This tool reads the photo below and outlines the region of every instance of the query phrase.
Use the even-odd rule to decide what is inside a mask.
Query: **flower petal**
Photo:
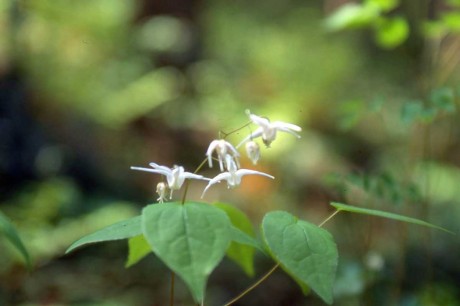
[[[257,129],[252,133],[241,141],[236,147],[237,148],[238,148],[243,144],[248,141],[259,137],[262,136],[263,132],[263,128],[261,127],[260,127]]]
[[[132,167],[134,166],[130,167],[131,170],[135,170],[148,172],[160,174],[167,176],[171,174],[171,170],[168,169],[168,171],[166,170],[154,169],[139,167]]]
[[[186,179],[194,179],[207,180],[209,181],[212,180],[201,175],[199,175],[192,173],[188,172],[184,172],[183,175]]]
[[[220,140],[213,140],[210,144],[207,150],[206,155],[208,159],[208,164],[211,169],[212,167],[212,154],[213,152],[216,148],[219,143]]]
[[[155,169],[167,171],[171,172],[171,169],[165,166],[162,166],[152,162],[148,164],[150,165],[150,166]]]
[[[247,175],[257,175],[264,176],[269,178],[274,179],[275,177],[269,174],[263,172],[247,169],[240,169],[236,171],[236,175],[240,177]]]
[[[269,120],[265,118],[252,114],[249,115],[251,121],[256,124],[262,127],[268,128],[271,125]]]
[[[218,183],[223,180],[229,180],[227,179],[231,178],[231,174],[228,172],[224,172],[217,175],[217,176],[210,180],[208,184],[204,190],[201,197],[202,199],[204,196],[204,195],[211,186],[217,183]]]
[[[286,127],[277,127],[277,130],[280,131],[288,133],[293,135],[297,137],[297,138],[301,138],[301,136],[295,132],[290,129]]]
[[[299,132],[303,131],[302,130],[302,128],[296,125],[284,122],[279,121],[275,121],[277,122],[272,123],[272,126],[278,129],[281,128],[287,128],[294,131]]]

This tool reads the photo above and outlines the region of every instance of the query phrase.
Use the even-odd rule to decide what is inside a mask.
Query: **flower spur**
[[[155,163],[148,164],[154,169],[149,168],[139,167],[130,167],[130,169],[135,170],[148,172],[160,174],[166,176],[167,181],[169,189],[171,190],[170,195],[170,199],[172,199],[173,190],[179,190],[183,184],[186,179],[193,179],[206,180],[210,181],[210,179],[203,176],[188,172],[186,172],[182,166],[175,166],[172,168],[167,168],[169,167],[159,165]]]
[[[226,180],[228,188],[233,188],[240,185],[243,176],[248,175],[259,175],[274,179],[274,176],[261,172],[253,170],[247,169],[241,169],[237,170],[237,167],[235,163],[228,154],[226,160],[226,166],[229,172],[222,172],[212,179],[211,179],[206,187],[203,192],[201,198],[203,198],[208,189],[214,184],[219,183],[223,180]]]
[[[266,147],[270,147],[270,145],[276,138],[278,131],[285,132],[293,135],[300,139],[301,136],[295,132],[301,132],[302,128],[294,124],[278,121],[272,122],[268,119],[250,113],[249,109],[247,112],[251,121],[255,124],[259,126],[256,130],[244,139],[236,146],[237,148],[248,141],[256,138],[261,137]]]

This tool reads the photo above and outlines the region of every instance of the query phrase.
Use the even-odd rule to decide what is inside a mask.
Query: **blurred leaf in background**
[[[424,1],[369,0],[349,3],[333,0],[322,2],[288,1],[175,1],[48,0],[18,1],[0,0],[0,167],[2,182],[11,183],[0,200],[1,210],[14,222],[38,268],[30,278],[21,278],[14,255],[2,259],[0,304],[110,304],[141,305],[147,301],[167,299],[166,268],[149,257],[126,270],[122,269],[126,244],[103,245],[61,258],[62,251],[74,240],[109,224],[138,215],[141,207],[154,200],[155,177],[130,173],[129,166],[156,161],[169,166],[180,163],[190,169],[203,159],[209,141],[248,122],[244,109],[268,118],[295,123],[303,128],[301,141],[281,136],[270,149],[263,150],[258,169],[282,178],[268,184],[249,181],[238,190],[214,192],[213,199],[237,204],[254,222],[266,211],[281,209],[304,216],[308,221],[321,221],[327,213],[330,200],[354,199],[357,203],[429,216],[430,221],[456,230],[459,211],[456,183],[458,179],[458,41],[458,0],[428,7]],[[369,225],[366,219],[342,218],[328,224],[339,245],[344,271],[339,280],[342,294],[336,305],[347,305],[347,294],[353,295],[354,304],[373,304],[370,295],[385,304],[395,291],[401,292],[401,300],[434,301],[429,292],[455,296],[459,291],[442,283],[455,283],[458,267],[455,245],[443,237],[433,239],[432,249],[425,233],[377,222]],[[267,282],[267,289],[246,297],[246,305],[264,304],[289,305],[306,302],[295,285],[273,275]],[[223,296],[248,280],[234,266],[223,261],[222,272],[210,282],[209,296],[219,304]],[[360,257],[379,247],[388,265],[369,279]],[[132,243],[132,263],[145,255],[145,241]],[[227,137],[236,143],[255,127],[250,126]],[[432,251],[433,265],[418,258],[428,250]],[[189,196],[198,198],[202,190],[191,184]],[[388,287],[399,283],[387,275],[401,275],[400,286],[392,291]],[[427,266],[438,272],[430,279],[422,274]],[[440,284],[439,290],[427,290],[421,282]],[[274,288],[287,294],[265,297]],[[252,273],[248,253],[244,265],[247,273]],[[322,180],[327,174],[337,179],[329,185]],[[178,290],[178,298],[186,302],[191,298]],[[401,267],[404,258],[414,266]],[[416,289],[406,293],[408,285]],[[13,118],[21,110],[24,114]]]
[[[376,43],[381,47],[387,49],[392,49],[401,45],[408,39],[410,30],[407,20],[401,16],[391,17],[387,17],[385,14],[395,9],[399,4],[399,0],[367,0],[360,4],[356,3],[347,3],[341,6],[326,19],[326,26],[329,30],[334,31],[365,28],[369,28],[373,29]]]
[[[149,57],[149,53],[141,48],[147,34],[156,39],[155,33],[146,33],[145,27],[135,28],[129,26],[134,17],[137,5],[134,1],[81,1],[77,4],[67,1],[56,2],[45,0],[21,2],[21,22],[17,25],[18,37],[17,54],[12,55],[19,57],[24,68],[30,76],[35,88],[41,88],[41,96],[45,95],[61,109],[69,108],[99,123],[118,126],[152,110],[160,104],[177,97],[180,78],[174,69],[158,69]],[[163,40],[178,36],[174,32],[164,32]]]
[[[6,238],[16,249],[20,253],[24,260],[28,268],[30,269],[32,264],[30,256],[24,244],[18,234],[15,228],[9,219],[0,211],[0,234],[6,237]]]

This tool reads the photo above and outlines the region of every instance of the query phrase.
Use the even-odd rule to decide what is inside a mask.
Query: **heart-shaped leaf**
[[[265,242],[274,259],[281,264],[282,268],[298,282],[301,281],[305,283],[323,299],[326,303],[331,304],[333,300],[333,294],[332,290],[335,277],[338,260],[338,254],[336,246],[332,237],[329,232],[313,224],[300,220],[286,212],[280,211],[268,213],[264,218],[262,224],[262,235]]]
[[[254,247],[249,243],[253,243],[254,230],[248,217],[240,210],[231,205],[220,203],[215,203],[214,205],[225,212],[228,216],[234,228],[234,238],[227,251],[227,256],[241,267],[248,276],[254,276],[254,265],[253,260],[255,251]],[[241,244],[238,240],[247,240]]]
[[[141,216],[136,216],[136,217],[121,221],[104,228],[81,238],[72,244],[65,252],[68,253],[81,246],[92,243],[103,242],[108,241],[119,240],[134,237],[142,234],[141,223]]]
[[[155,254],[172,270],[182,278],[188,286],[196,302],[203,301],[206,282],[210,274],[224,256],[231,239],[231,224],[229,219],[223,211],[208,204],[188,202],[182,205],[178,203],[170,203],[162,205],[149,205],[143,209],[142,228],[145,236]]]
[[[153,251],[143,235],[139,235],[131,238],[129,238],[128,243],[128,257],[126,262],[125,267],[128,268],[136,264],[150,253]]]

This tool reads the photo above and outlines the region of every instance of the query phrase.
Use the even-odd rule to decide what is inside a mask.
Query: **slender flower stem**
[[[245,128],[246,127],[251,125],[252,121],[249,121],[249,122],[242,126],[227,133],[222,131],[219,131],[219,137],[222,135],[220,135],[221,133],[224,137],[222,138],[224,139],[231,135],[232,134],[233,134]]]
[[[227,306],[231,305],[240,299],[255,288],[272,274],[280,265],[280,263],[277,263],[264,275],[256,282],[249,287],[236,297],[230,301],[223,305]],[[334,217],[336,215],[341,211],[337,210],[334,212],[322,222],[317,227],[321,227]]]
[[[185,187],[183,195],[181,202],[181,204],[184,204],[186,199],[186,196],[188,191],[189,183],[190,183],[188,179],[185,183]],[[193,173],[196,174],[198,173],[207,161],[207,158],[205,158],[196,169]]]
[[[170,301],[169,305],[172,306],[174,306],[174,296],[175,280],[175,273],[171,271],[171,275],[170,292]]]
[[[334,212],[319,225],[317,226],[320,227],[321,227],[330,220],[337,214],[342,210],[337,210]]]
[[[256,287],[266,279],[278,268],[280,264],[278,263],[275,265],[264,275],[256,282],[236,297],[224,305],[224,306],[228,306],[231,305],[241,298]]]

